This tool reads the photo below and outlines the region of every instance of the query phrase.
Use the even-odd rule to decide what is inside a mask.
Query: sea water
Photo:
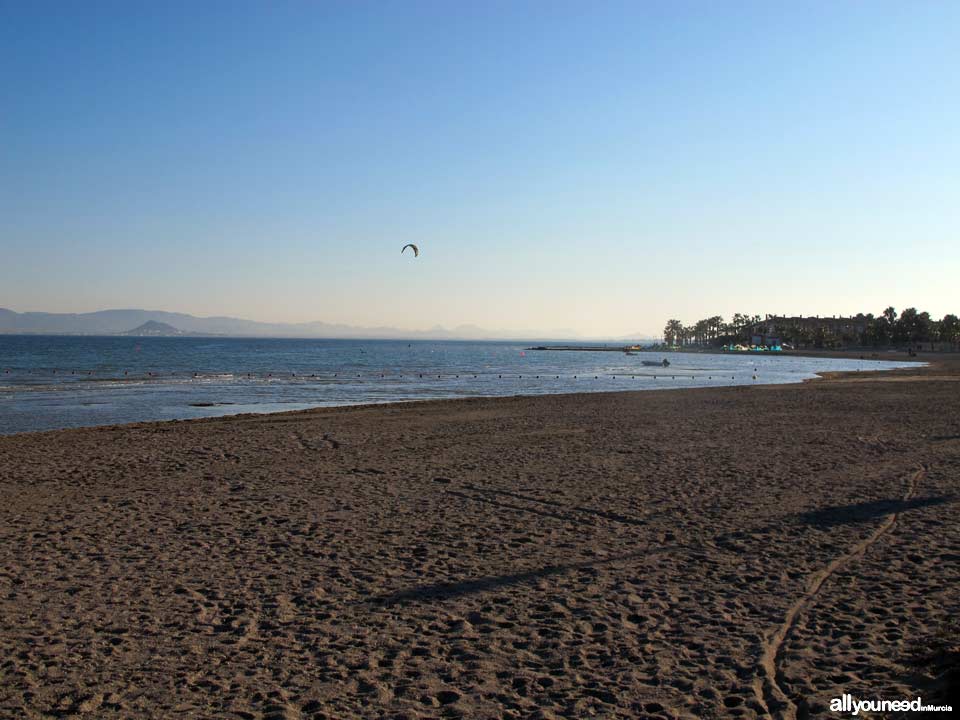
[[[28,431],[153,420],[185,419],[254,412],[261,413],[317,407],[463,397],[484,397],[724,386],[798,382],[826,371],[870,371],[916,364],[902,360],[814,358],[760,354],[626,353],[606,351],[538,351],[521,342],[269,339],[177,337],[0,336],[0,434]],[[669,368],[643,366],[642,361],[669,360]]]

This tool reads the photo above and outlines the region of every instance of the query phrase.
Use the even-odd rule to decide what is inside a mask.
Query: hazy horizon
[[[388,339],[416,339],[421,336],[425,339],[434,339],[429,334],[443,332],[460,334],[449,339],[488,339],[492,340],[515,339],[552,339],[556,340],[571,339],[625,339],[629,338],[652,339],[657,335],[637,332],[616,336],[582,335],[569,328],[553,328],[546,330],[525,329],[517,331],[506,330],[502,328],[482,327],[472,324],[461,324],[454,326],[435,325],[430,327],[390,326],[356,326],[323,319],[316,319],[299,323],[285,323],[268,320],[260,321],[234,316],[204,316],[191,313],[173,313],[163,310],[144,308],[104,308],[89,312],[51,313],[44,311],[22,311],[0,305],[0,313],[9,310],[18,314],[31,314],[61,316],[85,316],[102,314],[141,313],[148,315],[181,315],[196,321],[238,320],[244,323],[253,323],[288,328],[292,333],[296,328],[321,325],[355,331],[345,337],[365,337],[355,332],[367,330],[376,333],[389,330]],[[137,325],[144,324],[138,318],[122,326],[118,325],[111,334],[135,329]],[[164,318],[160,320],[179,330],[194,332],[190,327],[182,327],[183,323],[177,323],[176,318]],[[299,337],[320,338],[324,335],[266,335],[263,337]],[[0,322],[0,334],[9,333]],[[69,331],[57,330],[54,334],[73,334]],[[375,334],[367,337],[373,339],[381,336]],[[332,340],[341,336],[331,335]],[[243,333],[234,336],[244,337]],[[28,334],[39,332],[32,330]]]
[[[638,331],[615,334],[588,334],[569,328],[529,329],[513,330],[501,327],[485,327],[470,323],[424,326],[353,325],[322,318],[292,323],[269,320],[256,320],[233,315],[220,315],[210,316],[146,308],[105,308],[88,312],[51,313],[44,311],[20,311],[0,305],[0,313],[8,310],[21,315],[83,316],[128,313],[155,316],[177,315],[189,318],[190,322],[178,322],[177,318],[159,317],[133,319],[110,330],[107,334],[125,333],[145,323],[158,321],[190,334],[224,335],[230,337],[255,337],[331,339],[361,339],[432,340],[440,339],[485,340],[623,341],[634,340],[645,341],[662,339],[663,330],[651,332]],[[198,329],[193,321],[204,323],[223,321],[236,321],[264,326],[260,331],[242,330]],[[882,312],[868,310],[850,314],[826,313],[821,317],[855,316],[860,313],[882,316]],[[49,331],[53,334],[96,334],[88,330],[80,331],[58,329]],[[18,330],[11,331],[0,324],[0,334],[19,334]],[[44,334],[38,329],[29,329],[25,334]],[[805,315],[798,313],[777,313],[781,316]],[[681,319],[687,325],[693,325],[692,319]],[[264,335],[263,330],[268,326],[276,326]],[[765,313],[757,313],[757,317],[765,317]],[[319,329],[315,326],[326,326],[327,330]],[[939,320],[939,316],[933,315],[930,319]],[[898,313],[905,308],[894,308]]]
[[[138,308],[289,323],[313,321],[411,330],[466,325],[516,332],[569,329],[584,337],[658,336],[666,320],[749,313],[844,315],[914,306],[937,317],[957,310],[960,145],[955,136],[960,120],[960,6],[946,2],[776,5],[765,3],[487,3],[477,6],[431,3],[169,3],[155,5],[98,2],[81,5],[0,3],[0,92],[5,155],[0,167],[0,306],[20,312],[91,312],[108,308]],[[420,258],[399,254],[407,241],[420,245]]]

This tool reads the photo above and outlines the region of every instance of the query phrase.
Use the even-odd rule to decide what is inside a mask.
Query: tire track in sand
[[[765,709],[768,716],[789,720],[797,720],[797,707],[782,689],[783,675],[779,667],[779,657],[785,643],[801,613],[814,601],[824,583],[853,559],[862,555],[895,527],[900,513],[894,512],[887,515],[879,527],[868,537],[854,546],[849,552],[836,558],[825,567],[809,576],[806,590],[788,610],[781,625],[773,632],[766,636],[760,660],[762,676],[754,681],[754,690],[758,701]],[[903,501],[910,501],[916,493],[918,484],[927,471],[927,465],[921,464],[920,468],[909,477]]]

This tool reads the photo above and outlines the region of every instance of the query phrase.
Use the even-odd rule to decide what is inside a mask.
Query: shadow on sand
[[[368,599],[367,604],[391,605],[409,602],[419,602],[440,601],[452,598],[496,590],[545,578],[581,570],[587,570],[615,563],[646,559],[677,550],[679,546],[664,546],[615,556],[573,563],[549,565],[527,571],[418,586],[408,589],[376,596]]]
[[[894,513],[899,513],[920,508],[939,505],[951,502],[954,498],[947,496],[934,496],[907,500],[899,499],[882,500],[829,507],[799,514],[794,519],[799,524],[822,529],[842,525],[864,523]]]
[[[368,598],[364,604],[390,605],[414,602],[442,601],[447,599],[496,590],[580,570],[587,570],[615,563],[649,559],[667,553],[690,548],[675,544],[668,546],[652,547],[632,553],[572,563],[550,565],[525,571],[421,585]],[[794,524],[821,529],[826,529],[840,525],[866,522],[891,514],[949,503],[956,498],[949,496],[935,496],[908,500],[898,499],[876,501],[829,507],[800,514],[791,519]],[[465,499],[570,522],[582,523],[584,514],[633,525],[645,525],[643,521],[607,512],[578,507],[569,507],[570,512],[563,512],[564,506],[554,501],[540,499],[511,492],[473,486],[465,487],[480,496],[449,489],[445,492]],[[540,503],[554,509],[526,507],[493,499],[489,495],[512,497],[523,501]],[[744,531],[716,535],[712,541],[722,544],[731,539],[744,539]]]

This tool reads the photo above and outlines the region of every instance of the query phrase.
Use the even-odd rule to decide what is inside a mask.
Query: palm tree
[[[941,341],[953,343],[960,340],[960,320],[955,314],[948,314],[943,316],[939,324],[938,331],[938,336]]]
[[[667,323],[664,330],[664,338],[667,345],[677,345],[681,344],[684,329],[682,323],[678,320],[674,319],[670,319]]]
[[[717,340],[724,331],[724,322],[723,317],[719,315],[715,315],[710,319],[712,327],[712,340]]]
[[[695,326],[696,338],[697,344],[702,346],[706,343],[710,330],[710,319],[704,319],[697,322]]]

